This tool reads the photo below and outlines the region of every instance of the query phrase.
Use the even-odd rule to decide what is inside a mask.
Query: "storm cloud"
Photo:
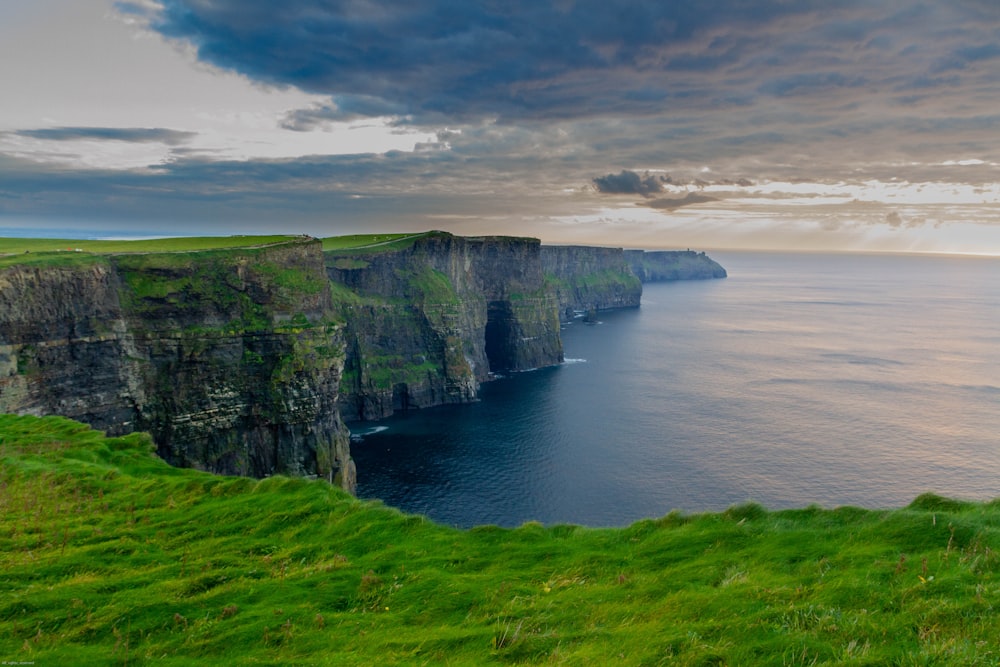
[[[808,174],[817,179],[836,179],[906,163],[915,167],[971,157],[990,163],[1000,162],[1000,143],[983,140],[984,134],[1000,135],[998,30],[1000,10],[989,2],[915,3],[903,0],[800,1],[640,0],[623,4],[592,0],[487,2],[375,0],[360,3],[323,0],[162,0],[158,3],[117,3],[142,18],[150,29],[195,52],[201,61],[267,85],[295,88],[326,96],[327,102],[288,111],[280,122],[285,129],[311,133],[333,124],[386,117],[392,125],[458,130],[448,148],[482,163],[519,158],[525,170],[555,154],[586,182],[612,165],[638,165],[693,181],[702,167],[710,164],[714,178],[741,182]],[[647,196],[646,186],[601,179],[601,193],[624,187]],[[510,152],[511,142],[532,134],[536,151]],[[583,161],[590,161],[590,176],[584,176]]]
[[[680,109],[753,107],[763,99],[845,95],[838,103],[875,96],[892,101],[890,90],[914,89],[944,72],[954,73],[961,84],[985,84],[982,69],[1000,60],[995,29],[999,11],[984,3],[916,3],[899,0],[828,2],[824,0],[734,2],[730,0],[643,0],[622,4],[596,0],[473,2],[465,0],[340,2],[301,0],[275,3],[265,0],[163,0],[158,11],[123,1],[118,6],[146,14],[151,27],[167,37],[194,45],[201,60],[265,83],[331,95],[330,114],[396,115],[420,122],[592,118],[608,115],[649,116]]]
[[[605,176],[593,178],[593,182],[599,192],[610,194],[637,194],[647,197],[662,191],[662,187],[664,180],[660,177],[647,174],[641,176],[636,172],[628,170],[623,170],[618,174],[609,174]]]

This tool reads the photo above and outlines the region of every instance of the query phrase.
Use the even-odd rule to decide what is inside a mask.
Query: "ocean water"
[[[711,252],[730,271],[728,280],[646,284],[641,308],[602,313],[599,325],[573,323],[564,328],[565,365],[519,374],[484,385],[479,403],[409,412],[377,423],[353,424],[352,452],[358,466],[359,495],[460,527],[489,523],[513,527],[529,520],[615,527],[672,511],[718,511],[738,502],[756,501],[771,509],[808,506],[899,507],[925,492],[980,501],[1000,496],[1000,258]]]

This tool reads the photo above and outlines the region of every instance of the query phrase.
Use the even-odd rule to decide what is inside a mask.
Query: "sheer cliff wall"
[[[0,412],[65,415],[117,435],[139,429],[151,432],[161,457],[176,465],[195,467],[220,473],[264,476],[276,473],[325,476],[352,490],[355,472],[349,456],[349,435],[335,407],[344,358],[342,325],[336,320],[319,241],[304,240],[260,248],[182,253],[25,257],[21,263],[0,265]]]
[[[493,374],[525,370],[562,362],[557,301],[542,272],[539,240],[507,237],[459,237],[435,231],[402,244],[326,252],[327,269],[346,322],[346,355],[344,379],[341,385],[341,409],[347,419],[377,419],[403,409],[475,400],[481,383]]]

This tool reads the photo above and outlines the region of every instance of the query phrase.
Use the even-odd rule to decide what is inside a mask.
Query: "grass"
[[[277,477],[258,481],[170,468],[154,457],[146,435],[108,438],[77,423],[59,418],[0,417],[0,660],[39,664],[110,665],[264,664],[401,665],[563,664],[572,665],[994,665],[1000,663],[999,505],[958,502],[928,495],[897,511],[810,508],[772,513],[752,503],[714,514],[670,515],[614,530],[530,524],[511,530],[485,526],[463,532],[349,496],[321,482]]]
[[[194,236],[160,239],[141,239],[126,241],[109,241],[78,239],[48,239],[0,238],[0,267],[18,265],[68,266],[93,263],[106,255],[132,255],[162,253],[197,253],[215,250],[229,250],[237,248],[254,248],[298,241],[303,237],[291,236]]]
[[[204,250],[250,247],[276,244],[295,240],[299,237],[283,235],[272,235],[268,236],[237,236],[215,237],[207,236],[125,240],[42,239],[38,238],[0,238],[0,254],[18,254],[26,252],[74,252],[78,249],[83,252],[102,254],[111,254],[137,252],[190,252]]]
[[[577,275],[570,279],[560,278],[553,274],[546,274],[545,278],[548,284],[556,288],[568,291],[581,290],[617,289],[624,291],[641,291],[641,281],[626,270],[605,269],[601,271]]]
[[[249,246],[214,250],[134,253],[116,256],[112,260],[123,281],[122,301],[134,311],[148,315],[158,313],[204,312],[207,304],[232,319],[226,328],[256,330],[271,326],[274,312],[283,311],[286,315],[298,308],[301,303],[329,289],[329,282],[324,275],[312,269],[272,258],[270,247]],[[266,305],[261,297],[254,299],[248,285],[267,295]]]
[[[338,251],[345,250],[367,252],[379,252],[391,250],[396,250],[408,247],[416,240],[434,233],[435,232],[422,232],[418,233],[368,234],[351,235],[323,238],[322,242],[324,251]]]

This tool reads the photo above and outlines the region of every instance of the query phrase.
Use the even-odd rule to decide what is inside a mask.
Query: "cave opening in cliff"
[[[398,383],[393,386],[393,399],[392,397],[394,411],[408,411],[410,407],[410,397],[408,383]]]
[[[485,350],[491,372],[505,372],[515,368],[515,343],[513,339],[514,333],[512,328],[513,314],[510,303],[506,301],[490,301],[487,308],[487,322],[485,330]]]

